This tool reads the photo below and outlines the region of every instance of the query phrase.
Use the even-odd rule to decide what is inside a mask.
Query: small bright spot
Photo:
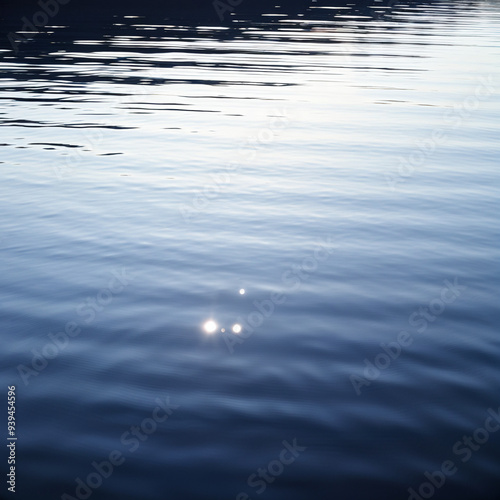
[[[239,295],[240,293],[241,295],[245,294],[245,289],[241,288],[239,291]]]
[[[221,328],[223,329],[219,330],[223,333],[225,332],[225,328]]]
[[[235,333],[240,333],[242,329],[241,325],[237,324],[235,324],[234,326],[233,324],[232,331]]]
[[[209,320],[204,323],[203,328],[207,333],[213,333],[217,329],[217,325],[214,320]]]

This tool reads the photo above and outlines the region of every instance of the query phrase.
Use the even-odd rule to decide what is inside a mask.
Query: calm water
[[[3,484],[0,497],[24,499],[216,500],[409,499],[412,487],[418,498],[488,500],[500,499],[500,432],[493,415],[500,410],[500,339],[498,335],[500,71],[500,4],[492,1],[349,4],[338,2],[254,7],[245,2],[219,19],[211,3],[207,12],[174,11],[148,2],[90,11],[74,0],[12,52],[4,34],[21,29],[21,17],[38,11],[30,3],[4,15],[0,72],[0,163],[1,171],[0,308],[2,344],[2,389],[6,401],[8,385],[16,385],[16,497]]]

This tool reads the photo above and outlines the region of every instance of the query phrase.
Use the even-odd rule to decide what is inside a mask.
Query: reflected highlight
[[[213,334],[215,331],[218,327],[215,321],[213,320],[208,320],[204,323],[203,328],[206,333]]]

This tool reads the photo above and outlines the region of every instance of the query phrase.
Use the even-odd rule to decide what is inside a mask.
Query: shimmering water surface
[[[4,8],[0,70],[1,272],[2,392],[16,385],[16,496],[3,483],[0,497],[24,499],[217,500],[408,499],[412,488],[421,498],[487,500],[500,499],[500,436],[492,414],[500,411],[500,344],[498,323],[500,4],[489,1],[314,3],[253,6],[247,0],[218,17],[213,5],[175,7],[153,2],[95,5],[73,0],[13,50],[6,39],[41,8],[27,2]],[[426,478],[449,459],[451,474]],[[113,453],[118,466],[95,469]]]

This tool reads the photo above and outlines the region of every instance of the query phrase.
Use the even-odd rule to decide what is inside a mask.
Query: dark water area
[[[305,1],[135,2],[47,2],[2,2],[0,12],[0,334],[2,342],[0,373],[5,404],[2,470],[5,479],[15,458],[15,494],[4,479],[0,497],[22,500],[334,500],[500,500],[500,338],[498,334],[500,101],[500,3],[492,1],[378,2]]]

